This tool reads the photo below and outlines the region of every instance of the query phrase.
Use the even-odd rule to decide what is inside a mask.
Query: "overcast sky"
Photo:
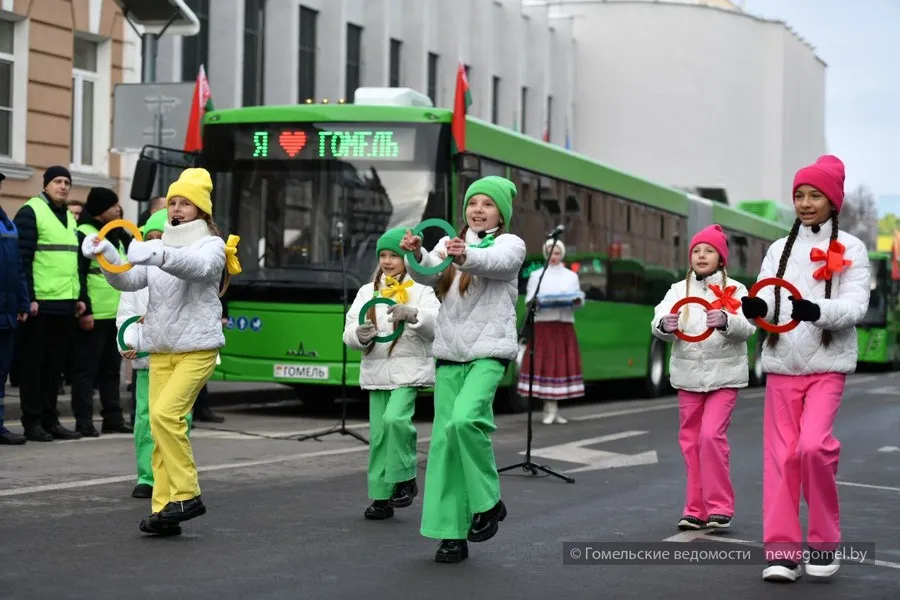
[[[826,126],[828,150],[842,159],[847,167],[847,192],[860,183],[871,188],[876,197],[884,195],[900,195],[900,0],[744,0],[744,11],[760,16],[784,21],[816,48],[816,53],[826,64]]]

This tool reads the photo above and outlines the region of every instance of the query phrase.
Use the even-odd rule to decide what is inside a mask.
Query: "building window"
[[[491,119],[492,123],[497,124],[499,123],[499,107],[500,85],[500,77],[496,76],[492,76],[492,98]]]
[[[264,74],[265,6],[265,0],[245,0],[244,41],[243,90],[243,106],[257,106],[263,104]]]
[[[209,14],[210,0],[185,0],[186,5],[197,15],[200,26],[200,31],[196,36],[182,37],[182,81],[192,81],[196,80],[201,65],[205,65],[208,73],[209,47]]]
[[[427,78],[427,94],[435,106],[437,105],[437,82],[438,60],[438,55],[434,53],[428,53]]]
[[[390,41],[390,64],[389,87],[400,87],[401,55],[402,42],[400,40],[392,39]]]
[[[99,81],[98,68],[98,44],[88,40],[74,37],[74,56],[72,78],[71,160],[74,166],[94,167],[94,145],[96,90]]]
[[[521,89],[521,120],[519,125],[519,129],[520,133],[524,134],[526,133],[527,117],[527,104],[528,88],[523,86]]]
[[[315,99],[316,53],[317,11],[301,6],[300,11],[298,54],[298,102],[304,102],[308,99]]]
[[[345,99],[348,103],[352,102],[356,89],[359,87],[361,79],[361,44],[363,27],[351,24],[347,24],[347,37],[346,52],[347,56],[346,65],[346,78]]]
[[[15,24],[9,21],[0,21],[0,156],[12,157],[13,104],[14,90],[15,43],[14,36]]]

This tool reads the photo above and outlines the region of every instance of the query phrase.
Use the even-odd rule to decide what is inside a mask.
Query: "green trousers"
[[[421,534],[428,538],[461,540],[467,538],[473,515],[491,509],[500,501],[500,483],[490,434],[496,430],[493,413],[494,395],[506,369],[502,363],[492,359],[480,359],[466,364],[438,365],[436,372],[434,399],[434,420],[427,465],[421,528]]]
[[[415,478],[416,470],[417,432],[412,420],[414,414],[417,392],[415,388],[404,387],[393,390],[369,390],[370,445],[368,472],[368,497],[373,500],[388,500],[393,493],[395,485]]]
[[[154,479],[152,471],[151,460],[154,444],[151,434],[149,416],[149,369],[134,369],[133,374],[133,382],[136,398],[134,432],[134,441],[137,466],[138,484],[154,485]],[[188,434],[192,427],[192,414],[187,414]]]

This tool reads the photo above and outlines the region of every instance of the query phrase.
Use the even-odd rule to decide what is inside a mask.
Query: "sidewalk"
[[[210,381],[208,385],[209,395],[209,406],[214,407],[219,407],[243,404],[270,402],[297,398],[295,392],[289,387],[277,384]],[[5,402],[5,422],[15,424],[21,419],[19,388],[10,386],[7,382]],[[66,385],[64,394],[60,394],[58,398],[58,409],[62,418],[72,418],[71,399],[71,387]],[[121,391],[121,403],[124,411],[129,412],[131,408],[131,395],[123,384]],[[99,414],[101,408],[98,391],[94,390],[94,397],[95,414]]]

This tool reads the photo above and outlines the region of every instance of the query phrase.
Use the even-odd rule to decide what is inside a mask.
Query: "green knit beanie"
[[[400,248],[400,244],[405,234],[407,228],[395,228],[385,232],[379,239],[376,248],[376,254],[379,255],[382,250],[389,250],[403,257],[404,251]]]
[[[167,209],[160,209],[152,214],[141,229],[142,235],[144,236],[153,231],[164,232],[164,228],[167,220]]]
[[[477,194],[484,194],[493,200],[497,206],[500,213],[507,231],[510,227],[512,212],[512,202],[517,194],[516,185],[508,179],[498,176],[493,176],[484,177],[472,183],[465,194],[464,212],[467,207],[469,201],[471,197]]]

